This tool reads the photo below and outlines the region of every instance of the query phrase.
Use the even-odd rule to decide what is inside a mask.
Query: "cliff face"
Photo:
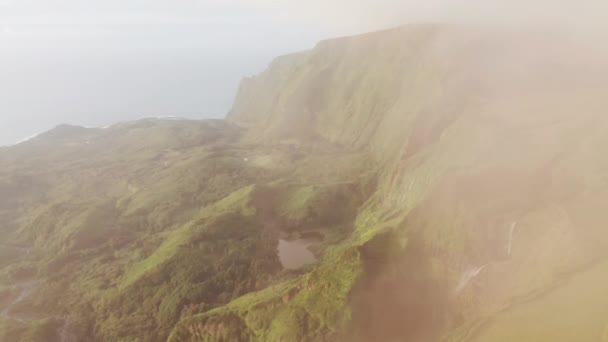
[[[439,287],[445,301],[421,303],[405,299],[396,312],[429,310],[448,318],[440,321],[452,331],[451,338],[465,339],[482,318],[554,286],[564,277],[605,257],[608,235],[602,228],[608,220],[603,216],[608,160],[603,153],[608,145],[603,133],[608,127],[603,82],[608,74],[603,52],[555,33],[488,30],[428,25],[410,27],[323,42],[310,51],[277,59],[263,74],[244,80],[229,120],[248,129],[250,140],[311,139],[326,140],[350,149],[368,151],[375,161],[379,189],[359,216],[356,238],[365,241],[358,245],[364,265],[366,245],[385,230],[405,235],[410,244],[405,250],[417,250],[414,256],[404,252],[388,263],[405,272],[425,272],[426,282]],[[387,289],[398,287],[421,290],[413,279],[378,273],[358,294],[371,297],[358,311],[378,311],[371,317],[384,317],[388,324],[374,323],[373,332],[393,330],[393,337],[407,334],[388,318],[391,302],[399,302],[399,294],[386,298]],[[410,265],[413,257],[429,269]],[[517,335],[525,340],[545,338]],[[550,322],[547,329],[554,329],[560,323]]]
[[[495,31],[489,32],[477,29],[434,25],[419,25],[321,42],[313,50],[276,59],[264,73],[244,80],[228,120],[240,125],[256,128],[254,136],[279,138],[303,136],[317,136],[339,144],[358,148],[370,147],[378,154],[394,157],[395,151],[400,151],[415,132],[418,140],[440,130],[445,123],[468,112],[496,111],[491,105],[498,103],[503,111],[502,102],[522,99],[518,97],[540,90],[546,95],[552,86],[573,87],[570,79],[575,65],[582,66],[589,63],[582,58],[569,52],[576,50],[575,46],[548,34],[539,33]]]
[[[385,148],[399,149],[403,142],[403,130],[386,130],[389,125],[399,123],[405,116],[393,114],[398,110],[410,110],[410,119],[427,108],[435,98],[441,98],[444,86],[441,81],[444,72],[442,64],[433,62],[433,43],[438,33],[438,28],[429,26],[394,30],[321,42],[313,51],[277,58],[266,72],[243,81],[229,120],[250,127],[256,127],[258,137],[272,137],[279,138],[305,136],[318,136],[333,142],[358,148],[372,144],[386,153]]]

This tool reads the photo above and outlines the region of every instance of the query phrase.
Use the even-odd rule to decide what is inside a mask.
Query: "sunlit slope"
[[[312,231],[325,237],[325,243],[316,249],[317,254],[348,234],[356,210],[374,188],[367,155],[318,141],[314,143],[249,144],[241,142],[242,129],[221,121],[156,120],[151,119],[117,125],[104,129],[61,126],[25,144],[5,149],[0,154],[3,167],[0,178],[2,223],[0,229],[2,261],[0,265],[0,312],[5,312],[0,317],[0,340],[56,341],[64,331],[82,340],[101,341],[133,340],[164,341],[180,318],[221,306],[243,295],[291,278],[292,274],[282,270],[276,251],[278,239],[292,237]],[[342,204],[337,210],[330,206],[337,201]]]

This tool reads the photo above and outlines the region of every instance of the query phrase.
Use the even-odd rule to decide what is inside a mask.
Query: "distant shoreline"
[[[108,124],[97,126],[92,126],[76,124],[69,124],[71,125],[85,128],[98,129],[103,129],[108,128],[114,125],[126,122],[130,122],[142,120],[156,119],[159,120],[195,120],[218,119],[223,117],[216,116],[202,117],[187,116],[165,115],[160,115],[158,116],[145,116],[143,117],[118,121]],[[59,124],[44,130],[26,136],[14,142],[8,142],[4,143],[0,142],[0,148],[5,147],[10,147],[18,145],[34,139],[39,136],[63,124]]]

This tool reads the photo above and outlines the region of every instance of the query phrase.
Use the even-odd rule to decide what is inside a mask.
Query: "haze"
[[[0,145],[9,145],[62,123],[109,128],[93,129],[64,125],[16,146],[0,147],[0,341],[60,342],[85,341],[297,341],[608,342],[608,215],[608,115],[608,55],[605,18],[608,6],[598,0],[555,3],[548,0],[311,0],[304,2],[280,0],[108,0],[0,0]],[[147,120],[111,125],[115,122],[161,116],[227,119],[223,120]]]
[[[516,23],[544,21],[554,23],[573,22],[588,23],[599,8],[584,2],[545,11],[548,2],[538,1],[533,4],[516,0],[508,5],[497,2],[443,0],[425,1],[310,1],[306,2],[257,0],[207,1],[142,1],[2,0],[0,6],[0,145],[11,144],[61,123],[97,126],[143,117],[169,115],[198,118],[223,117],[229,109],[241,78],[259,72],[274,56],[312,47],[317,41],[328,37],[365,32],[414,21],[458,19]]]

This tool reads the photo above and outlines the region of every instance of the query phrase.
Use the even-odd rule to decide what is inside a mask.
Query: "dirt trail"
[[[23,323],[31,322],[34,318],[29,318],[23,315],[13,313],[13,309],[18,305],[28,298],[35,289],[38,284],[39,283],[35,280],[22,283],[14,286],[20,289],[19,293],[0,313],[0,317],[17,321]]]
[[[12,286],[18,290],[18,295],[3,308],[0,308],[0,319],[4,319],[13,320],[25,324],[44,318],[39,315],[31,314],[17,313],[13,312],[15,308],[29,298],[36,289],[39,283],[39,280],[29,280],[24,282],[15,284]],[[57,332],[59,337],[59,341],[64,342],[77,342],[77,339],[71,331],[72,323],[69,318],[62,318],[63,324],[59,327]],[[0,244],[0,248],[11,249],[17,251],[21,254],[21,258],[24,258],[30,255],[32,249],[30,248],[5,244]]]
[[[28,280],[21,283],[13,284],[12,287],[18,289],[18,295],[0,311],[0,318],[11,319],[19,322],[26,323],[33,320],[33,319],[25,317],[21,315],[13,313],[13,309],[29,297],[38,285],[38,280]],[[31,248],[8,244],[0,244],[0,248],[15,251],[20,254],[18,259],[23,259],[30,255],[31,251]]]

